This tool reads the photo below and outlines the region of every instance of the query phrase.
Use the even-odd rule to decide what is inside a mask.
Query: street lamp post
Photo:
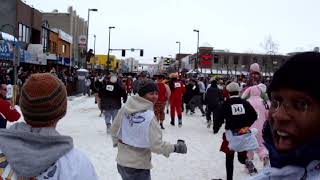
[[[113,29],[116,27],[112,26],[107,27],[109,28],[109,33],[108,48],[107,63],[107,68],[109,71],[110,65],[110,56],[109,58],[110,54],[110,36],[111,32],[110,34],[112,28]]]
[[[87,35],[86,50],[86,54],[88,52],[88,48],[89,36],[89,27],[90,23],[89,25],[90,17],[90,11],[96,12],[99,10],[97,9],[88,9],[88,13],[87,26]],[[84,63],[85,65],[86,68],[86,62]]]
[[[94,65],[93,70],[95,68],[96,60],[96,50],[95,52],[96,48],[96,36],[94,33],[94,56],[93,67]]]
[[[175,43],[179,44],[179,51],[178,51],[180,55],[181,46],[181,42],[179,41],[178,41]]]
[[[179,62],[178,67],[178,72],[180,72],[181,65],[181,61],[180,56],[181,58],[180,53],[181,47],[181,43],[182,42],[178,41],[175,43],[179,44],[179,49],[178,53],[179,57],[178,64]]]
[[[199,58],[199,30],[195,29],[192,31],[197,32],[197,49],[196,53],[197,52],[196,56],[195,67],[194,65],[195,71],[198,67],[197,64],[199,61],[198,56]]]

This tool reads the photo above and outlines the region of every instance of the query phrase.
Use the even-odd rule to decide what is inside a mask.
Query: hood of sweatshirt
[[[6,157],[8,162],[18,176],[27,177],[25,178],[35,177],[39,175],[54,164],[58,159],[70,151],[73,147],[73,141],[71,137],[67,136],[63,136],[58,133],[54,128],[33,128],[25,123],[21,122],[13,125],[8,129],[0,129],[0,149]]]
[[[130,97],[124,106],[125,110],[129,113],[134,113],[143,111],[148,110],[153,110],[154,104],[146,99],[138,95],[134,95],[136,96],[130,96]]]

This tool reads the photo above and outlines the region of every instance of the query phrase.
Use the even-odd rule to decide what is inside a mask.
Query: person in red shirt
[[[163,122],[165,118],[165,110],[166,102],[169,98],[171,94],[171,92],[169,86],[163,82],[164,80],[164,75],[159,75],[157,80],[157,84],[159,89],[158,95],[158,99],[154,106],[155,115],[156,115],[158,121],[160,121],[160,125],[161,129],[165,129],[163,126]]]
[[[178,74],[176,73],[172,73],[170,76],[169,86],[171,91],[170,102],[170,108],[171,120],[170,124],[174,126],[175,124],[175,112],[177,112],[178,118],[178,124],[180,128],[182,125],[182,98],[186,90],[185,89],[185,85],[179,80],[178,79]]]
[[[0,128],[6,128],[7,122],[8,121],[13,122],[19,120],[20,116],[20,113],[11,105],[10,101],[6,100],[7,89],[6,84],[1,83],[0,86]]]

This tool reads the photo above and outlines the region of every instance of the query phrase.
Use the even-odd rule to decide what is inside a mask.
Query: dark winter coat
[[[218,108],[219,105],[222,104],[223,100],[223,95],[221,90],[215,85],[214,87],[214,85],[209,87],[205,95],[205,103],[209,109],[213,109]]]
[[[221,106],[217,113],[217,118],[213,128],[215,132],[219,132],[218,131],[224,122],[225,119],[225,129],[235,131],[240,129],[244,127],[250,127],[254,122],[257,118],[257,114],[253,107],[250,104],[250,103],[243,99],[237,96],[232,96],[224,102]]]
[[[193,89],[192,91],[193,85],[189,83],[189,84],[186,85],[186,93],[184,94],[183,99],[184,103],[188,104],[191,99],[193,95]]]
[[[121,98],[123,98],[123,103],[125,103],[127,99],[127,94],[125,90],[117,83],[105,82],[104,81],[101,89],[100,89],[98,94],[101,99],[101,108],[104,110],[109,110],[120,109],[121,107]]]

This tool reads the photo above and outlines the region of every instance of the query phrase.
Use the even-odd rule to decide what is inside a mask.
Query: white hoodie
[[[127,120],[126,114],[131,113],[143,112],[149,110],[153,111],[153,103],[137,95],[130,97],[125,105],[121,108],[116,117],[111,129],[111,133],[114,146],[118,146],[118,152],[116,160],[118,164],[122,166],[127,167],[138,169],[152,169],[151,160],[151,151],[158,154],[162,154],[166,157],[169,157],[170,153],[174,152],[174,145],[169,143],[162,140],[162,132],[156,120],[156,116],[152,116],[152,119],[147,127],[150,129],[144,132],[148,132],[149,136],[148,140],[151,148],[140,148],[128,145],[123,143],[119,136],[119,131],[122,128],[123,120]]]

